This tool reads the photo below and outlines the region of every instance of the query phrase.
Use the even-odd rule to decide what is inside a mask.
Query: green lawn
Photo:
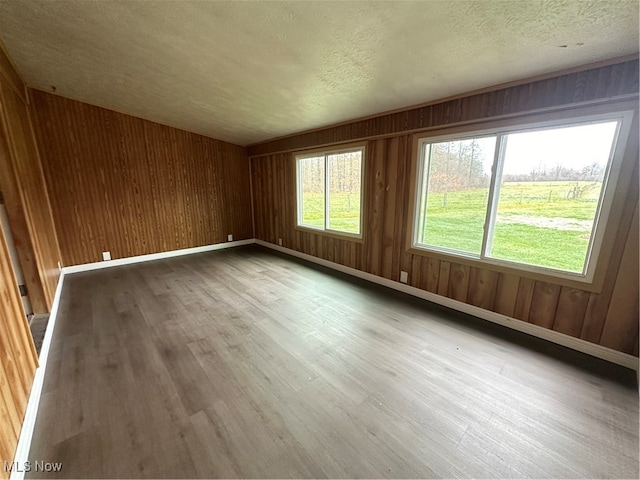
[[[536,182],[506,183],[502,185],[491,255],[496,258],[576,272],[582,271],[591,231],[591,222],[595,214],[600,188],[591,182]],[[448,192],[445,206],[443,193],[430,195],[423,243],[478,254],[481,247],[487,200],[487,189]],[[360,197],[355,194],[332,194],[331,199],[329,225],[331,229],[352,233],[359,233]],[[323,194],[306,193],[303,202],[303,218],[306,225],[324,227]],[[583,190],[581,198],[573,198],[576,187]]]
[[[577,272],[581,273],[588,245],[592,219],[596,211],[600,187],[590,182],[542,182],[506,183],[501,187],[498,217],[495,227],[491,255],[496,258],[526,263]],[[478,254],[481,247],[487,196],[487,189],[479,189],[456,192],[449,192],[446,196],[442,193],[430,194],[423,243]],[[582,190],[581,198],[574,198],[576,190]]]
[[[355,234],[360,234],[360,194],[353,194],[342,193],[331,195],[329,209],[329,228],[333,230]],[[305,193],[303,196],[303,223],[308,226],[323,228],[324,224],[324,195],[320,193]]]

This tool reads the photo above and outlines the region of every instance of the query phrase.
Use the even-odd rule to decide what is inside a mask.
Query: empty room
[[[639,4],[638,0],[272,1],[0,0],[0,478],[639,478]]]

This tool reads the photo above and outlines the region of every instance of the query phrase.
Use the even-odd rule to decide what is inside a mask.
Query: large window
[[[364,147],[351,148],[326,152],[296,155],[297,183],[297,226],[360,237],[362,228],[362,180]]]
[[[473,258],[495,264],[510,264],[526,270],[555,271],[555,275],[592,279],[592,258],[597,256],[614,187],[618,168],[631,118],[631,112],[549,122],[491,131],[472,132],[460,135],[420,139],[419,144],[417,191],[413,238],[413,247]]]

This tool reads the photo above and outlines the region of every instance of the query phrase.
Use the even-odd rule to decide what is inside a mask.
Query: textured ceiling
[[[28,85],[49,91],[55,86],[57,94],[243,145],[316,127],[441,98],[534,75],[638,52],[638,1],[553,0],[376,2],[285,1],[68,1],[0,0],[0,38]]]

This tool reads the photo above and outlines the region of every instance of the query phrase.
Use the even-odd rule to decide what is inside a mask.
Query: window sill
[[[355,243],[364,243],[362,234],[358,235],[354,234],[346,233],[330,230],[323,230],[307,227],[296,225],[294,230],[300,231],[305,233],[309,233],[338,239],[351,241]]]

